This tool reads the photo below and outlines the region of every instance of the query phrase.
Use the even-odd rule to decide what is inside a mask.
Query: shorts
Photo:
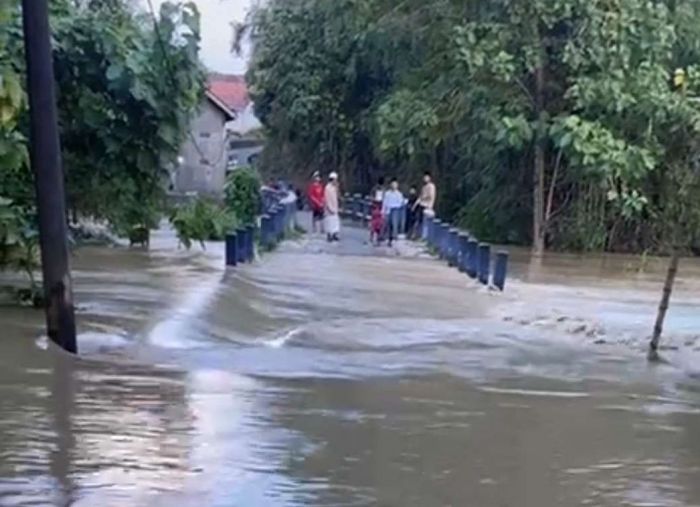
[[[324,213],[322,209],[313,209],[312,212],[313,219],[314,221],[318,221],[323,220],[324,216]]]

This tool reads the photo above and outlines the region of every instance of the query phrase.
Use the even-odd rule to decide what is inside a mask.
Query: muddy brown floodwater
[[[347,231],[343,244],[330,246],[315,238],[289,244],[255,264],[225,273],[221,245],[211,245],[206,252],[178,252],[167,231],[156,237],[151,253],[114,249],[80,249],[74,262],[81,331],[81,358],[68,358],[41,339],[41,315],[29,310],[0,308],[0,506],[8,506],[207,506],[472,506],[476,507],[621,506],[700,506],[700,385],[694,372],[694,331],[698,331],[697,266],[687,261],[669,325],[671,335],[683,344],[669,366],[649,367],[643,359],[644,333],[650,328],[663,266],[654,261],[639,275],[635,259],[552,256],[537,265],[516,251],[508,293],[501,295],[482,289],[438,262],[419,255],[407,258],[363,245],[364,232]]]

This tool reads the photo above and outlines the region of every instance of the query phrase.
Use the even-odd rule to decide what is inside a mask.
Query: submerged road
[[[167,231],[155,238],[151,252],[93,248],[80,250],[75,261],[83,357],[69,359],[38,337],[42,316],[29,310],[0,309],[0,505],[119,506],[417,506],[534,507],[588,505],[605,506],[700,506],[700,386],[686,370],[671,367],[651,368],[640,357],[635,344],[593,344],[614,341],[617,317],[639,307],[646,313],[655,296],[639,289],[603,312],[603,322],[589,323],[584,309],[579,317],[566,315],[572,309],[599,308],[600,294],[633,292],[604,283],[566,291],[561,281],[577,277],[566,257],[539,275],[515,254],[513,289],[504,295],[487,291],[408,244],[392,250],[367,246],[365,230],[345,229],[342,243],[329,245],[319,236],[286,243],[254,264],[225,273],[222,245],[210,245],[206,252],[179,252]],[[680,330],[685,324],[683,307],[673,320]],[[547,284],[535,285],[530,277],[544,277]]]

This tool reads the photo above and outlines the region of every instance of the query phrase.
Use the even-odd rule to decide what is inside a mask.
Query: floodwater
[[[117,249],[82,249],[74,262],[81,331],[81,358],[69,358],[41,339],[42,316],[30,310],[0,308],[0,506],[397,506],[545,507],[550,506],[700,506],[700,383],[693,372],[694,336],[700,313],[693,295],[694,264],[687,262],[669,327],[687,347],[677,351],[671,365],[648,366],[643,357],[643,333],[651,325],[663,265],[636,272],[633,259],[587,259],[555,255],[536,265],[516,251],[507,294],[500,295],[474,285],[460,274],[422,256],[403,258],[362,245],[363,233],[349,231],[340,247],[315,240],[291,243],[257,263],[225,273],[221,245],[211,245],[206,252],[177,252],[169,235],[162,232],[150,253]]]

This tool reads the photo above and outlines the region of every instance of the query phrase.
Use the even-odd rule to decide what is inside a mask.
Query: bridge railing
[[[469,277],[477,280],[484,285],[492,285],[502,292],[505,288],[508,268],[509,253],[504,250],[497,251],[494,255],[490,244],[479,241],[477,237],[468,231],[459,229],[448,222],[432,216],[425,216],[421,225],[420,238],[426,243],[433,254]],[[371,218],[371,199],[367,196],[345,194],[341,204],[341,214],[344,218],[367,225]],[[399,223],[398,232],[400,236],[412,231],[407,231],[407,207],[403,206],[399,212]]]
[[[280,191],[263,188],[261,192],[262,201],[260,213],[253,224],[245,224],[226,236],[226,265],[232,267],[241,263],[252,262],[256,256],[256,248],[268,251],[273,250],[281,241],[295,230],[296,226],[297,196],[292,192]]]
[[[434,253],[440,258],[446,260],[451,267],[455,267],[471,278],[476,279],[484,285],[492,285],[501,291],[505,289],[508,267],[509,253],[504,250],[497,251],[494,255],[490,244],[479,241],[477,237],[468,231],[463,231],[436,217],[429,216],[424,218],[423,231],[423,238]]]

